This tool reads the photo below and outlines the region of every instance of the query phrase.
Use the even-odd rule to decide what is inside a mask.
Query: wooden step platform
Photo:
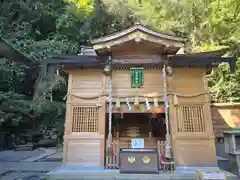
[[[99,180],[151,180],[196,180],[196,171],[188,171],[184,170],[184,171],[180,170],[176,172],[159,172],[159,174],[121,174],[120,175],[119,170],[106,170],[99,167],[94,168],[92,167],[87,167],[67,166],[63,166],[59,168],[50,172],[46,174],[46,180]],[[230,173],[226,172],[227,176],[227,180],[237,180],[237,176],[234,175]]]

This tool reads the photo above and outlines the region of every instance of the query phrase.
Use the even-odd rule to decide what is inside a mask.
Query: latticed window
[[[177,109],[177,115],[178,119],[177,124],[178,132],[205,132],[206,128],[204,114],[204,110],[203,105],[180,105]]]
[[[73,124],[72,125],[72,132],[98,132],[98,123],[99,113],[99,109],[98,107],[82,106],[74,106],[72,109]]]

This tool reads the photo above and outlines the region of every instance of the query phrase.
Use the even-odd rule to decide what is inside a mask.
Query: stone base
[[[69,166],[61,166],[61,167],[50,172],[46,174],[46,180],[100,180],[147,180],[145,179],[157,180],[161,179],[162,180],[196,180],[196,168],[189,168],[187,171],[187,168],[178,168],[176,172],[159,172],[159,174],[121,174],[120,175],[119,170],[106,170],[101,167],[89,167]],[[226,172],[228,180],[237,180],[237,176],[234,175],[228,172]],[[212,170],[216,170],[216,168],[207,168]]]
[[[230,169],[230,160],[222,157],[217,156],[218,167],[226,171],[230,171],[231,167]]]
[[[221,169],[218,167],[187,167],[181,166],[183,167],[176,167],[176,172],[187,173],[193,173],[197,171],[195,170],[204,170],[213,171],[217,171]]]

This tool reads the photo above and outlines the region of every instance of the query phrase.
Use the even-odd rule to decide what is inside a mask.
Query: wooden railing
[[[112,145],[112,153],[106,154],[105,158],[106,160],[106,168],[109,169],[118,169],[119,167],[119,159],[120,145],[120,141],[118,140],[113,140]],[[157,151],[159,159],[159,169],[163,171],[174,171],[174,161],[170,161],[163,158],[162,158],[164,154],[165,150],[165,141],[157,141],[156,146]]]

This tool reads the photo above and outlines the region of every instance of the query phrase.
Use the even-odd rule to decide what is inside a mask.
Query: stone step
[[[46,180],[87,180],[85,179],[92,180],[148,180],[146,179],[157,180],[196,180],[196,173],[195,171],[185,172],[161,172],[158,174],[120,174],[118,170],[105,170],[99,167],[94,167],[96,168],[90,167],[68,166],[62,166],[61,168],[57,169],[54,170],[46,174]],[[226,172],[227,178],[229,180],[237,180],[237,176],[234,175],[230,173]]]

